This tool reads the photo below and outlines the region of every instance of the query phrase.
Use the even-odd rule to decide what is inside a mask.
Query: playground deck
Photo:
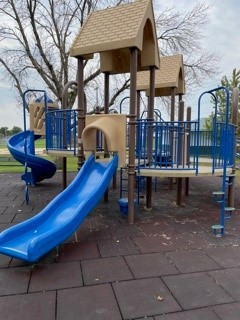
[[[218,176],[222,176],[223,174],[223,169],[216,169],[214,170],[214,174],[212,174],[212,167],[210,166],[199,166],[198,169],[198,173],[196,176],[196,170],[188,169],[180,169],[182,168],[168,170],[170,169],[160,169],[156,170],[152,169],[140,169],[139,171],[139,175],[142,176],[164,177],[175,178],[181,178],[207,176],[213,176],[211,175]],[[232,173],[232,169],[231,168],[227,168],[227,174],[231,174]]]
[[[219,217],[219,208],[212,199],[212,192],[221,187],[221,178],[203,177],[190,179],[190,195],[183,199],[184,205],[177,207],[175,203],[175,190],[168,190],[168,179],[163,178],[159,179],[156,192],[153,192],[153,211],[144,211],[144,203],[139,203],[135,225],[128,225],[127,219],[120,215],[117,202],[119,189],[109,189],[109,204],[101,201],[69,241],[52,251],[37,264],[30,265],[0,254],[0,319],[9,320],[21,319],[68,320],[74,319],[95,320],[141,319],[156,320],[238,320],[240,312],[240,218],[237,209],[233,219],[227,222],[224,238],[214,238],[211,233],[211,225],[216,223]],[[58,172],[51,180],[45,181],[30,190],[30,205],[24,204],[24,186],[19,174],[0,174],[0,230],[4,229],[36,214],[56,195],[61,191],[61,176]],[[240,184],[237,178],[236,195],[236,208],[239,208],[239,190]],[[74,177],[71,173],[69,180]]]

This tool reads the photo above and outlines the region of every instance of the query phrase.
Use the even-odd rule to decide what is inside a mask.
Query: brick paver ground
[[[227,221],[225,238],[212,237],[211,225],[218,223],[221,210],[212,199],[212,192],[220,189],[221,178],[206,177],[190,179],[190,192],[188,197],[183,196],[182,206],[176,206],[176,184],[170,191],[168,179],[159,179],[153,194],[153,211],[144,211],[144,197],[136,208],[136,221],[134,225],[129,225],[126,218],[120,214],[117,202],[119,195],[119,189],[109,189],[109,203],[101,201],[70,238],[35,264],[29,264],[0,254],[0,320],[41,320],[69,320],[73,319],[94,320],[142,319],[155,320],[240,320],[240,252],[239,183],[236,184],[235,211],[233,219]],[[28,206],[24,200],[24,186],[19,174],[0,174],[0,231],[35,215],[61,191],[61,174],[57,173],[55,177],[30,189],[30,201]],[[73,173],[68,176],[69,182],[75,177]]]

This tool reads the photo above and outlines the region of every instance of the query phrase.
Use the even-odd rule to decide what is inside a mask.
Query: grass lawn
[[[24,169],[24,166],[20,164],[20,163],[16,161],[9,155],[0,155],[0,173],[23,173]],[[67,159],[67,171],[69,172],[73,172],[77,171],[77,157],[70,157],[68,158]],[[55,162],[52,156],[44,155],[40,156],[50,161]]]

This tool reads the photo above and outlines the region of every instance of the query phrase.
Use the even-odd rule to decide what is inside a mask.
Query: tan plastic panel
[[[86,115],[86,126],[82,134],[83,147],[85,151],[89,151],[96,152],[96,137],[97,131],[101,131],[103,133],[106,140],[107,146],[108,151],[113,152],[117,152],[119,156],[119,166],[125,165],[126,159],[126,115],[106,114],[99,115]]]
[[[34,102],[29,105],[29,113],[30,125],[30,129],[32,132],[33,130],[35,135],[45,135],[45,110],[44,103],[42,102]],[[48,109],[58,109],[58,105],[57,102],[52,102],[54,103],[48,103]]]

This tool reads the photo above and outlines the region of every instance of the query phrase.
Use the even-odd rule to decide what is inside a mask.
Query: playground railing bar
[[[208,160],[212,165],[214,173],[215,168],[222,168],[225,156],[227,159],[227,166],[232,166],[233,162],[232,146],[234,131],[234,126],[230,125],[226,128],[225,123],[217,123],[214,132],[208,131],[207,132],[198,130],[198,124],[195,120],[190,122],[186,121],[164,122],[152,121],[150,122],[142,119],[138,121],[137,128],[137,155],[139,168],[158,169],[173,170],[171,169],[186,170],[197,170],[199,159],[204,158]],[[150,127],[152,131],[153,145],[151,152],[149,152],[149,146],[147,137]],[[226,139],[226,129],[229,137],[228,142],[223,139]]]

